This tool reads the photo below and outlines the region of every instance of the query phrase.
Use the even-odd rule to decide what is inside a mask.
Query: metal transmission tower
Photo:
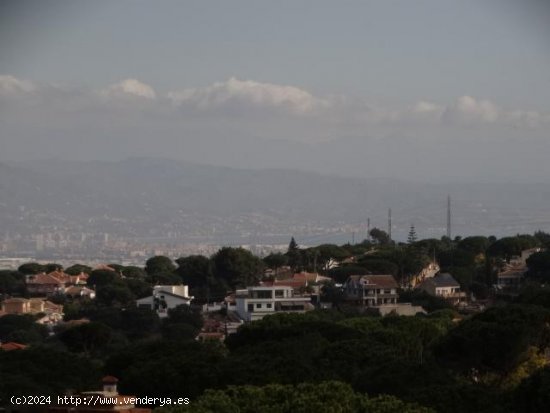
[[[451,238],[451,199],[450,195],[448,195],[447,200],[447,236],[450,240]]]
[[[389,208],[388,213],[388,234],[390,242],[392,239],[392,235],[391,230],[392,232],[392,221],[391,223],[392,216],[391,218],[392,213],[391,208]]]

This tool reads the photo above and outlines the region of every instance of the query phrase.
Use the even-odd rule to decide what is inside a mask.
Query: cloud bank
[[[154,87],[134,78],[129,78],[97,90],[82,90],[75,88],[52,85],[42,85],[10,75],[0,75],[0,97],[4,105],[8,105],[13,98],[38,97],[45,103],[56,94],[56,103],[61,104],[65,95],[67,105],[71,105],[71,98],[78,96],[80,100],[87,100],[90,106],[117,104],[119,108],[125,103],[130,111],[134,103],[145,100],[154,101],[158,110],[168,110],[172,108],[197,111],[203,114],[219,115],[220,111],[242,118],[247,116],[247,110],[256,115],[258,111],[276,116],[287,116],[291,118],[306,118],[312,121],[329,121],[354,125],[400,125],[412,123],[430,125],[495,125],[532,128],[537,127],[547,127],[550,122],[550,115],[535,110],[506,109],[487,99],[464,95],[447,104],[421,100],[404,107],[385,107],[360,99],[341,96],[316,96],[312,93],[299,87],[232,78],[206,86],[159,93]],[[181,111],[175,111],[175,116],[181,116]]]
[[[468,95],[460,96],[448,102],[438,102],[428,99],[393,106],[385,105],[364,98],[336,95],[322,96],[300,87],[232,78],[205,86],[161,91],[141,80],[130,78],[94,89],[87,89],[77,86],[44,84],[3,74],[0,79],[0,161],[54,157],[84,159],[119,159],[134,156],[159,156],[227,166],[261,168],[293,168],[355,176],[406,177],[413,179],[480,179],[538,179],[550,174],[546,154],[550,152],[550,115],[542,110],[506,107],[505,103]]]

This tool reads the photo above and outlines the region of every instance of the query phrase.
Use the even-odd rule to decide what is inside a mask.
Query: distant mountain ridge
[[[272,169],[256,170],[229,168],[156,158],[133,158],[117,162],[52,160],[0,164],[0,225],[10,231],[32,231],[39,227],[62,225],[93,231],[113,231],[136,236],[160,236],[169,230],[183,234],[209,234],[215,239],[216,231],[221,234],[255,233],[260,238],[265,234],[312,234],[332,231],[336,233],[365,227],[367,218],[371,218],[371,226],[387,227],[387,208],[392,207],[395,237],[404,237],[410,225],[415,224],[420,237],[444,235],[447,193],[453,197],[453,223],[456,234],[480,233],[491,234],[524,232],[550,228],[550,184],[515,185],[499,184],[421,184],[389,179],[366,179],[331,176],[311,172]]]

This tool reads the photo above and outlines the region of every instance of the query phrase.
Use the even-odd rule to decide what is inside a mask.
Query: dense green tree
[[[121,278],[116,272],[108,270],[93,270],[87,280],[87,285],[94,287],[99,287],[114,283]]]
[[[21,265],[18,269],[19,272],[26,275],[36,274],[41,273],[46,271],[46,266],[35,262],[29,262],[31,263],[26,263]]]
[[[540,307],[521,305],[511,305],[502,307],[493,307],[466,320],[450,331],[448,335],[437,349],[440,359],[463,372],[469,372],[473,367],[481,372],[491,372],[502,375],[506,375],[518,366],[525,358],[530,347],[535,347],[542,351],[548,346],[550,334],[550,312]]]
[[[95,302],[87,302],[68,305],[67,310],[71,312],[65,316],[67,320],[74,319],[87,318],[92,321],[104,324],[108,326],[113,330],[122,333],[130,340],[134,340],[155,337],[160,332],[160,321],[156,312],[149,309],[135,307],[135,303],[124,308],[102,306]]]
[[[147,275],[147,274],[143,268],[135,266],[125,266],[122,270],[122,274],[124,277],[136,279],[145,279]]]
[[[24,278],[23,274],[17,271],[7,270],[0,270],[0,294],[16,295],[20,295],[24,293],[25,289],[25,285]]]
[[[96,304],[104,306],[121,307],[125,307],[134,305],[136,297],[132,292],[132,290],[125,285],[121,284],[111,284],[107,285],[103,285],[96,288]]]
[[[546,250],[532,254],[527,260],[527,265],[529,269],[528,276],[539,280],[542,282],[546,282],[550,281],[550,251]]]
[[[450,267],[467,267],[472,268],[477,264],[475,260],[476,256],[472,251],[454,248],[438,253],[437,259],[441,268],[446,269]]]
[[[138,396],[165,397],[183,397],[181,389],[185,390],[185,397],[196,398],[205,389],[218,387],[223,377],[221,373],[221,364],[225,357],[225,351],[222,346],[216,343],[199,343],[194,340],[178,341],[157,340],[135,344],[112,355],[107,361],[104,371],[120,379],[120,393],[125,394],[130,394]]]
[[[272,253],[263,258],[263,260],[266,266],[276,271],[280,268],[286,265],[288,265],[289,261],[288,256],[282,253]]]
[[[515,256],[520,256],[522,251],[528,249],[535,247],[538,243],[537,239],[535,237],[527,235],[520,235],[513,237],[504,237],[491,244],[488,249],[488,255],[500,257],[508,261]]]
[[[164,320],[168,324],[173,324],[182,323],[189,324],[199,329],[203,326],[203,320],[200,311],[188,305],[180,305],[176,307],[168,310],[168,317]]]
[[[380,245],[387,245],[391,244],[391,240],[387,232],[384,231],[377,228],[373,228],[370,232],[369,234],[374,241]]]
[[[81,264],[74,264],[66,269],[64,272],[70,275],[77,275],[81,273],[91,274],[91,273],[93,269],[89,266]]]
[[[346,258],[350,257],[350,253],[344,248],[334,244],[322,244],[318,246],[312,248],[319,252],[318,257],[323,263],[331,259],[338,261],[340,261]]]
[[[367,269],[369,273],[374,274],[389,274],[395,276],[399,275],[400,269],[399,265],[392,261],[385,259],[378,259],[374,256],[370,257],[365,257],[357,263]]]
[[[535,232],[534,236],[537,240],[540,245],[546,248],[550,248],[550,233],[545,232],[538,230],[540,231]]]
[[[101,377],[100,365],[89,360],[88,358],[44,346],[32,346],[25,350],[5,352],[0,351],[0,405],[4,405],[14,395],[64,395],[69,388],[75,391],[84,391],[97,388]]]
[[[60,341],[64,343],[71,352],[82,353],[93,356],[98,356],[108,345],[112,335],[112,330],[104,324],[95,322],[90,322],[70,328],[60,333],[58,337]]]
[[[248,386],[232,386],[225,390],[212,390],[207,392],[197,400],[188,405],[173,407],[165,407],[160,409],[161,413],[182,413],[186,412],[207,413],[227,412],[234,413],[307,413],[328,412],[351,413],[427,413],[433,410],[414,404],[404,402],[394,397],[388,396],[380,396],[372,398],[360,393],[355,393],[349,385],[338,382],[323,382],[318,384],[308,383],[302,383],[297,386],[276,384],[270,384],[264,387]]]
[[[173,273],[157,273],[146,278],[147,282],[148,282],[154,285],[178,285],[182,284],[182,280],[177,274]]]
[[[63,266],[61,264],[55,263],[47,263],[45,266],[45,272],[48,273],[57,271],[61,271],[63,270]]]
[[[431,295],[424,291],[420,290],[405,290],[400,293],[399,298],[399,302],[409,302],[414,305],[423,307],[426,311],[430,312],[447,309],[451,309],[451,305],[447,301],[440,297],[436,297]]]
[[[156,256],[149,258],[146,262],[145,270],[148,275],[152,276],[163,273],[174,273],[176,267],[171,259],[165,256]]]
[[[550,367],[546,367],[536,372],[530,377],[523,381],[514,393],[513,398],[514,411],[520,413],[536,413],[548,411],[550,404]]]
[[[137,299],[146,297],[152,295],[152,288],[150,284],[146,282],[139,278],[124,278],[124,284],[131,292]]]
[[[43,325],[36,323],[36,316],[28,314],[22,315],[8,314],[0,317],[0,341],[18,341],[24,344],[35,343],[46,338],[48,334],[47,328]]]
[[[330,269],[326,274],[333,279],[335,283],[343,283],[352,275],[364,275],[369,273],[370,269],[365,266],[355,265],[345,265]],[[375,264],[372,268],[377,268]]]
[[[232,287],[243,287],[257,284],[263,275],[264,267],[263,262],[249,251],[245,249],[241,248],[223,247],[211,258],[214,265],[214,271],[216,276],[226,281]]]
[[[471,236],[463,239],[458,243],[458,248],[467,251],[471,252],[475,254],[484,254],[487,250],[490,244],[489,239],[483,236]]]
[[[183,257],[176,259],[176,263],[178,264],[177,273],[181,278],[184,284],[189,286],[192,289],[203,287],[209,283],[209,279],[213,276],[212,269],[212,264],[209,258],[201,255],[191,255],[193,256]]]

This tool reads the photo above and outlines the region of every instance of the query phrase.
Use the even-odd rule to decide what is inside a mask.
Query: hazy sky
[[[280,1],[13,1],[0,1],[0,160],[64,157],[83,159],[110,159],[149,155],[244,167],[288,167],[359,176],[396,176],[422,180],[545,180],[550,173],[550,38],[550,6],[547,1],[478,0]]]

